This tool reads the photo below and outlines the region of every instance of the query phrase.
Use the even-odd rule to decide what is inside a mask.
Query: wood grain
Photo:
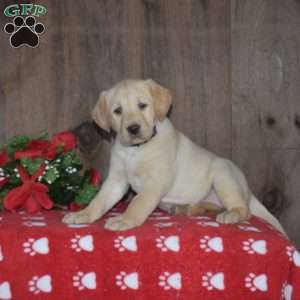
[[[22,133],[36,134],[45,128],[51,133],[72,128],[79,138],[81,151],[87,165],[95,165],[106,175],[109,157],[110,142],[91,122],[90,111],[96,102],[100,91],[108,88],[123,78],[152,78],[172,90],[174,105],[170,116],[175,126],[196,142],[220,155],[233,159],[247,175],[252,189],[270,209],[280,218],[290,235],[300,246],[299,191],[300,113],[299,86],[300,8],[299,1],[291,0],[184,0],[78,0],[43,0],[43,4],[47,7],[48,13],[39,19],[47,28],[41,37],[39,47],[12,49],[8,43],[9,36],[2,31],[0,35],[0,144],[13,135]],[[1,29],[9,19],[1,13],[0,18]],[[0,3],[0,10],[15,1],[5,0]]]
[[[260,1],[232,1],[231,15],[232,41],[232,100],[233,114],[232,118],[233,138],[233,158],[240,164],[247,174],[252,188],[260,196],[263,201],[270,202],[270,197],[274,198],[273,207],[281,207],[275,212],[292,238],[300,244],[299,200],[299,191],[297,182],[299,177],[299,153],[300,139],[298,117],[300,111],[299,90],[299,54],[300,38],[298,34],[300,27],[300,9],[299,2],[291,0],[283,1]]]

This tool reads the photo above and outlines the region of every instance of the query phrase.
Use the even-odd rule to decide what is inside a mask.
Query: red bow
[[[53,203],[47,194],[48,188],[46,185],[36,182],[36,179],[44,173],[45,167],[43,164],[31,178],[26,171],[21,165],[17,167],[21,179],[24,184],[19,187],[15,188],[8,193],[4,199],[4,207],[10,211],[14,211],[20,207],[25,208],[28,213],[35,213],[40,211],[41,207],[46,209],[50,209],[53,207]]]

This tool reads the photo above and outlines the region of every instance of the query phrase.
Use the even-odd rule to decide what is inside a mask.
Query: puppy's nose
[[[139,133],[140,129],[140,125],[137,124],[133,124],[127,127],[128,132],[132,135],[135,135]]]

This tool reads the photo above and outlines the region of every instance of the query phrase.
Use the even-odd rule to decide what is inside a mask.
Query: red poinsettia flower
[[[31,150],[40,150],[45,151],[51,146],[51,142],[46,140],[33,140],[28,143],[27,148]]]
[[[55,146],[51,145],[44,153],[43,156],[48,160],[54,160],[58,154],[57,150]]]
[[[55,159],[57,155],[56,146],[51,143],[50,141],[44,140],[33,140],[28,144],[27,148],[31,150],[41,150],[41,156],[45,158],[46,159],[51,160]]]
[[[76,146],[76,137],[73,133],[69,132],[62,132],[57,134],[52,137],[51,144],[57,148],[60,147],[62,147],[65,153],[75,148]]]
[[[21,179],[23,183],[20,187],[15,188],[8,192],[3,201],[4,206],[7,210],[14,211],[19,207],[25,208],[28,213],[35,213],[41,210],[41,208],[50,209],[53,207],[53,203],[48,194],[48,188],[46,185],[36,182],[36,180],[44,171],[45,167],[41,166],[39,170],[31,177],[30,177],[26,171],[21,165],[17,167]]]
[[[43,151],[38,149],[37,150],[31,149],[33,150],[27,150],[19,151],[15,152],[15,156],[14,154],[15,159],[18,159],[26,157],[28,158],[32,158],[41,157],[43,153]]]
[[[90,171],[90,184],[94,186],[99,186],[101,181],[101,174],[94,168],[93,167]]]
[[[10,160],[10,159],[6,151],[2,151],[1,153],[0,151],[0,167],[1,167],[7,164]]]

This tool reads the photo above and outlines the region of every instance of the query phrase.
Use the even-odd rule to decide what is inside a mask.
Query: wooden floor
[[[171,90],[174,100],[171,118],[177,127],[195,141],[220,155],[230,158],[238,164],[246,174],[253,190],[270,210],[278,216],[292,238],[300,245],[300,59],[300,2],[294,0],[94,0],[43,0],[48,12],[38,20],[45,24],[46,31],[40,38],[40,45],[34,49],[24,47],[13,50],[9,44],[9,36],[3,30],[0,34],[0,143],[11,136],[20,133],[36,134],[45,128],[51,133],[61,130],[74,129],[80,138],[82,151],[88,163],[97,165],[100,169],[107,170],[109,144],[103,140],[90,122],[90,111],[97,99],[99,92],[121,79],[131,77],[153,78]],[[0,13],[0,28],[12,20]],[[14,1],[0,1],[1,12],[8,5]]]

